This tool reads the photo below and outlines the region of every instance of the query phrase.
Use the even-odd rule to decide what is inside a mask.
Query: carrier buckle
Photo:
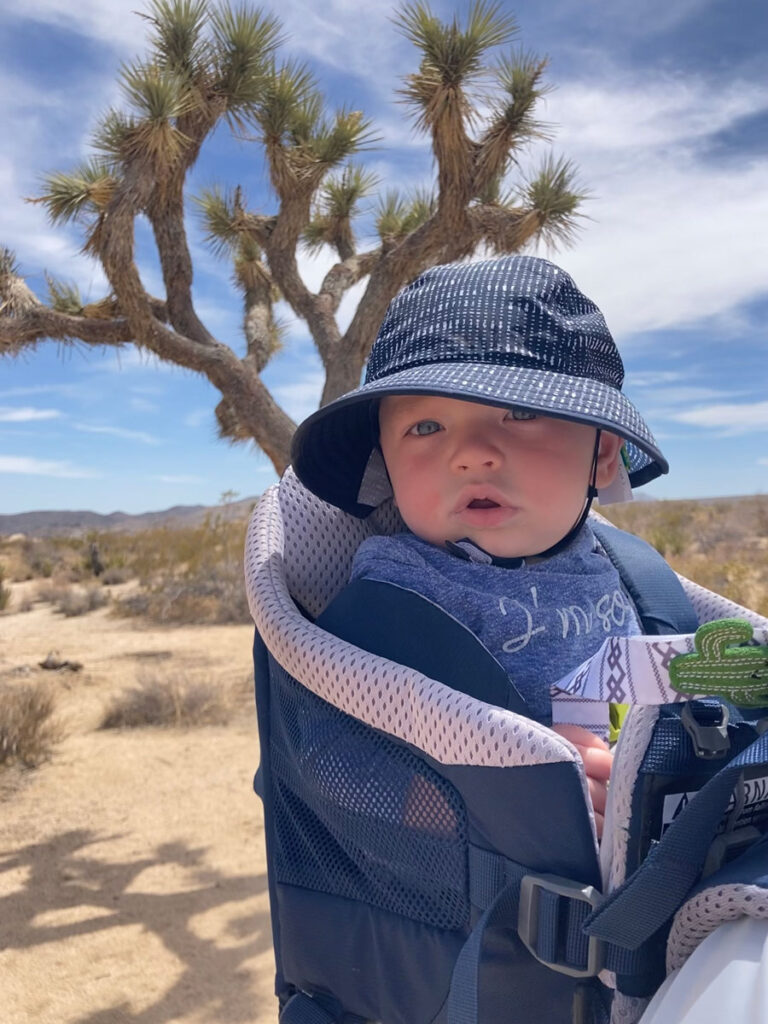
[[[558,972],[572,977],[583,978],[596,976],[602,968],[604,957],[604,942],[598,938],[581,933],[581,937],[586,940],[586,968],[577,967],[567,962],[562,952],[566,944],[561,935],[561,923],[567,929],[568,911],[556,915],[555,935],[550,937],[549,945],[557,951],[553,959],[543,955],[540,940],[546,938],[540,933],[541,913],[541,896],[543,892],[550,893],[567,900],[585,904],[583,919],[603,901],[603,895],[592,886],[583,884],[557,875],[532,873],[524,875],[521,881],[518,915],[518,935],[532,956],[546,966]]]
[[[728,734],[729,711],[727,705],[719,704],[720,720],[717,724],[699,722],[695,717],[691,701],[687,701],[682,707],[680,719],[685,730],[691,738],[696,756],[701,759],[710,760],[721,759],[728,754],[730,747],[730,740]]]

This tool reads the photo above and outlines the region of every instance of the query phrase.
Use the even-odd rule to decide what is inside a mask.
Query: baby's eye
[[[409,434],[420,436],[426,436],[437,432],[441,429],[441,425],[437,421],[425,419],[414,424],[408,431]]]
[[[511,407],[508,411],[505,418],[508,418],[517,421],[531,420],[536,418],[537,414],[533,411],[518,407]]]

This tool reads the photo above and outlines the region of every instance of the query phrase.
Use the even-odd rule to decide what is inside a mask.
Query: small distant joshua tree
[[[74,221],[82,227],[85,251],[101,262],[112,292],[100,301],[85,305],[76,289],[51,279],[45,303],[27,287],[10,250],[0,250],[0,352],[16,353],[45,339],[99,346],[135,345],[163,359],[203,374],[222,394],[215,413],[222,438],[254,441],[280,471],[287,465],[294,423],[269,392],[260,375],[281,343],[274,305],[281,297],[306,324],[325,369],[323,403],[356,386],[380,321],[397,290],[431,265],[470,256],[481,247],[493,252],[515,252],[534,240],[570,243],[582,198],[570,162],[549,157],[538,171],[511,187],[508,178],[525,144],[550,135],[535,113],[544,92],[545,59],[504,49],[518,30],[502,5],[476,0],[464,22],[441,22],[422,1],[406,3],[394,15],[395,26],[418,50],[418,68],[405,77],[399,96],[414,115],[415,129],[430,138],[435,168],[434,192],[405,194],[381,184],[351,157],[375,143],[372,124],[359,110],[341,109],[330,115],[308,69],[295,61],[278,59],[280,27],[275,17],[244,5],[214,5],[202,0],[152,0],[144,15],[149,29],[148,54],[119,72],[126,109],[109,111],[93,134],[94,157],[72,172],[48,174],[39,197],[54,225]],[[192,298],[193,264],[183,219],[188,201],[198,209],[213,251],[229,256],[244,306],[244,356],[216,339],[197,315]],[[196,197],[185,196],[185,178],[220,121],[263,146],[275,203],[271,213],[250,209],[243,187],[213,188]],[[147,293],[135,262],[134,226],[140,214],[152,225],[166,293],[160,298]],[[329,247],[337,257],[317,292],[310,291],[300,274],[296,255],[301,247]],[[360,249],[352,227],[362,199],[379,189],[375,244]],[[368,282],[347,330],[342,333],[336,318],[344,292],[364,279]]]

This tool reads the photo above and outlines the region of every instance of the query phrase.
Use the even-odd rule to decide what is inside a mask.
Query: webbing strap
[[[340,1010],[335,1014],[331,1013],[319,1000],[303,992],[297,992],[286,1002],[279,1014],[279,1024],[338,1024],[343,1020],[344,1024],[367,1024],[367,1018]]]
[[[711,844],[742,769],[748,766],[767,763],[768,757],[768,732],[760,737],[706,783],[672,823],[632,876],[596,909],[585,924],[585,931],[591,936],[634,950],[666,923],[682,904],[692,886],[698,881]]]
[[[579,894],[583,888],[577,883],[569,883],[574,895],[547,887],[552,876],[538,876],[527,868],[496,853],[470,846],[469,857],[470,897],[472,904],[483,913],[460,951],[453,972],[448,1003],[448,1024],[478,1024],[478,1004],[483,941],[488,928],[503,927],[518,932],[537,958],[552,969],[589,975],[590,939],[583,927],[593,908]],[[647,966],[646,951],[633,952],[606,942],[600,951],[600,967],[624,974],[641,973]],[[537,905],[535,936],[523,936],[519,921],[522,879],[533,880]]]
[[[279,1016],[279,1024],[334,1024],[336,1018],[323,1006],[316,1000],[302,992],[293,995],[284,1005]]]
[[[589,520],[592,530],[616,568],[637,609],[645,633],[652,635],[695,633],[699,625],[698,619],[679,579],[664,559],[655,549],[640,538],[605,523]]]
[[[479,1024],[478,1009],[481,955],[484,937],[487,929],[494,926],[506,926],[516,928],[520,883],[524,871],[520,868],[520,875],[505,886],[483,913],[461,950],[453,970],[449,993],[447,1018],[448,1024]]]

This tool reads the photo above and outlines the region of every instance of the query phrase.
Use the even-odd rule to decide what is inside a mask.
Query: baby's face
[[[471,539],[488,552],[499,557],[529,556],[547,549],[568,533],[581,512],[586,498],[596,434],[594,427],[505,408],[440,397],[411,395],[384,397],[379,412],[381,446],[399,510],[411,532],[440,547],[448,540]],[[602,433],[596,479],[598,488],[609,485],[615,475],[621,439]]]

